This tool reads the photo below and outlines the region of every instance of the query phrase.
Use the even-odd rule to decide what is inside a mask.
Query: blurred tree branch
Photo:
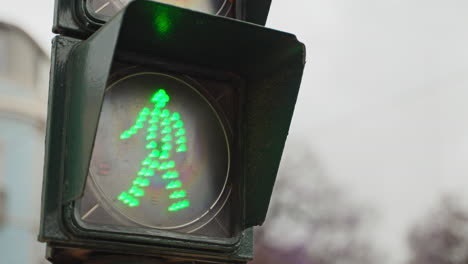
[[[421,222],[414,226],[409,235],[408,240],[411,253],[411,257],[407,264],[468,264],[468,212],[467,208],[463,207],[458,198],[454,196],[443,196],[439,203]]]
[[[272,199],[267,220],[263,227],[258,229],[256,236],[256,248],[254,264],[274,264],[278,263],[313,264],[352,264],[383,263],[381,260],[377,261],[377,252],[368,236],[367,220],[372,218],[373,211],[368,208],[364,208],[352,201],[347,193],[329,181],[315,156],[310,151],[306,150],[300,155],[285,155],[288,159],[283,161]]]

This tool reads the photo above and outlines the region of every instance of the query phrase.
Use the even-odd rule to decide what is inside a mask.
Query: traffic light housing
[[[89,37],[78,38],[68,30],[68,36],[57,36],[53,43],[41,224],[39,239],[49,244],[49,259],[59,264],[61,258],[89,258],[101,254],[130,254],[178,260],[202,261],[220,263],[242,263],[252,258],[252,227],[264,221],[297,96],[304,65],[304,46],[292,35],[252,24],[149,1],[138,0],[134,2]],[[94,158],[100,149],[108,150],[124,144],[119,141],[132,137],[137,138],[135,144],[122,146],[114,153],[104,155],[108,160]],[[172,161],[161,156],[165,146],[164,135],[173,137]],[[157,113],[154,124],[160,127],[158,140],[151,140],[152,113]],[[166,228],[183,217],[196,218],[179,228]],[[184,179],[192,177],[197,168],[207,185]],[[118,187],[119,195],[109,186],[125,176],[128,183]],[[151,187],[154,195],[164,193],[153,202],[140,192],[147,192]],[[155,203],[156,215],[146,216],[155,213],[137,205]],[[100,180],[91,173],[96,168],[108,180]],[[185,139],[177,143],[185,134],[177,134],[181,128],[187,133]],[[178,149],[186,145],[187,156]],[[186,127],[176,127],[180,118]],[[126,176],[121,173],[126,170],[135,174]],[[116,101],[117,108],[106,107]],[[163,133],[166,126],[174,132]],[[227,145],[219,151],[220,141]],[[159,156],[149,157],[155,149]],[[187,216],[188,211],[201,217]],[[117,94],[118,100],[112,99],[111,93]],[[164,167],[150,167],[155,162]],[[198,204],[198,199],[212,201]],[[167,224],[155,226],[154,219],[158,222]],[[206,213],[195,212],[205,207]],[[179,199],[169,203],[171,196]],[[93,212],[100,215],[91,220]],[[103,129],[111,131],[101,136]],[[206,195],[210,191],[220,196]],[[93,201],[99,205],[99,209],[94,208]],[[170,126],[163,125],[166,119]]]

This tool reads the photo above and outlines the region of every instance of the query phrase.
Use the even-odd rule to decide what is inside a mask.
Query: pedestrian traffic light
[[[252,227],[264,221],[297,96],[304,65],[304,46],[292,35],[238,20],[249,18],[249,1],[163,1],[174,5],[145,0],[129,1],[57,0],[54,30],[60,34],[53,42],[41,223],[39,239],[48,244],[48,258],[54,263],[73,263],[111,255],[136,255],[181,262],[190,261],[217,263],[243,263],[252,258]],[[265,15],[249,21],[265,21],[269,1],[259,1],[256,5],[265,7],[255,13]],[[102,21],[102,25],[92,23],[93,19]],[[111,6],[115,9],[103,11]]]

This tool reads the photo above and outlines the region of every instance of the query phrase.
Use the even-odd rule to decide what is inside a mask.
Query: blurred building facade
[[[9,24],[0,22],[0,187],[1,191],[0,200],[0,263],[17,264],[44,263],[44,246],[37,242],[37,233],[39,221],[41,188],[46,116],[49,67],[49,57],[28,34],[19,28]]]

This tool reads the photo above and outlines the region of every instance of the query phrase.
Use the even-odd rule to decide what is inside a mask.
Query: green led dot
[[[178,199],[186,197],[186,192],[183,190],[179,191],[175,191],[168,197],[171,199]]]
[[[182,204],[183,208],[190,206],[190,204],[189,200],[185,200],[181,202],[183,203]]]
[[[166,102],[164,102],[160,101],[156,103],[155,106],[155,107],[160,108],[164,108],[166,106]]]
[[[167,163],[166,162],[162,162],[159,167],[158,170],[166,170],[167,168]]]
[[[137,120],[137,122],[134,127],[134,128],[139,129],[143,128],[144,124],[143,122],[138,122]]]
[[[172,160],[168,162],[167,165],[168,168],[174,168],[175,166],[175,161]]]
[[[144,176],[146,172],[146,168],[142,168],[138,173],[139,176]]]
[[[190,202],[187,200],[183,200],[183,201],[172,204],[168,209],[170,211],[177,211],[185,208],[190,206]]]
[[[162,126],[166,126],[170,124],[171,122],[172,121],[168,118],[165,118],[161,123],[160,125]]]
[[[157,116],[153,116],[149,121],[150,124],[154,124],[158,122],[159,122],[159,118]]]
[[[129,194],[131,194],[135,196],[137,196],[142,193],[140,192],[143,191],[139,188],[135,186],[134,186],[129,190]]]
[[[166,189],[176,189],[181,187],[182,185],[183,184],[179,181],[177,180],[175,181],[171,181],[166,187]]]
[[[159,167],[160,163],[157,161],[153,161],[149,167],[152,169],[155,169]]]
[[[135,196],[136,197],[140,197],[144,196],[144,190],[141,189],[135,186],[133,186],[129,191],[129,193]]]
[[[151,116],[157,116],[161,115],[161,112],[159,108],[155,108],[151,113]]]
[[[141,183],[140,181],[139,186],[144,187],[146,187],[150,185],[150,181],[147,179],[141,179]]]
[[[149,177],[155,176],[154,175],[154,171],[150,169],[147,169],[145,174],[144,175],[144,176]]]
[[[170,116],[170,111],[168,109],[164,109],[161,113],[161,115],[159,115],[163,118],[166,118]]]
[[[133,200],[129,202],[129,206],[131,207],[135,207],[139,205],[139,201],[136,199],[131,199]]]
[[[160,157],[158,157],[162,160],[167,159],[171,156],[170,155],[168,151],[162,151]]]
[[[146,158],[142,163],[142,166],[146,166],[151,164],[152,160],[150,158]]]
[[[128,133],[132,135],[137,133],[138,132],[138,128],[137,128],[134,126],[132,126],[128,132]]]
[[[142,123],[147,120],[146,116],[145,115],[141,115],[137,120],[138,123]]]
[[[154,158],[158,158],[160,155],[160,151],[158,150],[153,150],[149,155],[149,157]]]
[[[168,134],[160,140],[163,142],[168,142],[172,140],[172,136],[169,134]]]
[[[172,145],[168,143],[166,143],[162,145],[162,150],[167,151],[171,150],[172,149]]]
[[[184,128],[180,128],[176,133],[175,136],[181,136],[185,135],[185,131],[186,132]]]
[[[168,151],[165,151],[161,152],[161,154],[159,158],[161,160],[165,160],[169,158],[170,156],[169,152]]]
[[[187,142],[187,140],[185,136],[181,136],[176,142],[176,144],[182,144]]]
[[[162,177],[164,179],[174,179],[179,177],[179,173],[176,171],[169,171],[165,173]]]
[[[176,152],[183,152],[187,151],[187,148],[185,144],[180,145],[177,149]]]
[[[164,127],[164,128],[161,132],[162,134],[166,134],[171,133],[172,129],[168,126]]]
[[[134,194],[136,197],[140,197],[144,196],[145,193],[144,190],[140,189]]]
[[[127,199],[128,195],[126,192],[122,192],[118,197],[118,201],[119,200],[123,201]]]
[[[157,103],[165,103],[169,101],[170,99],[168,95],[164,92],[165,93],[159,93],[159,92],[153,97],[152,102]]]
[[[128,131],[126,131],[120,136],[120,140],[121,138],[122,140],[130,138],[132,134]]]
[[[176,121],[180,119],[180,114],[176,112],[171,116],[171,120],[174,121]]]
[[[149,127],[147,131],[150,132],[156,132],[158,130],[158,126],[156,124],[152,124],[154,125],[151,125],[151,127]]]
[[[152,132],[150,132],[146,138],[146,140],[152,140],[156,138],[157,137],[156,133]]]
[[[157,143],[153,141],[150,142],[150,143],[146,145],[146,148],[149,149],[153,149],[157,147]]]
[[[179,120],[173,125],[173,128],[182,128],[184,125],[183,121]]]
[[[165,91],[161,89],[157,91],[154,95],[151,100],[151,102],[155,103],[159,101],[166,95],[167,95]]]
[[[140,185],[141,183],[142,178],[136,178],[132,183],[135,185]]]
[[[144,108],[143,109],[140,113],[142,115],[146,115],[150,114],[150,110],[146,107]]]

